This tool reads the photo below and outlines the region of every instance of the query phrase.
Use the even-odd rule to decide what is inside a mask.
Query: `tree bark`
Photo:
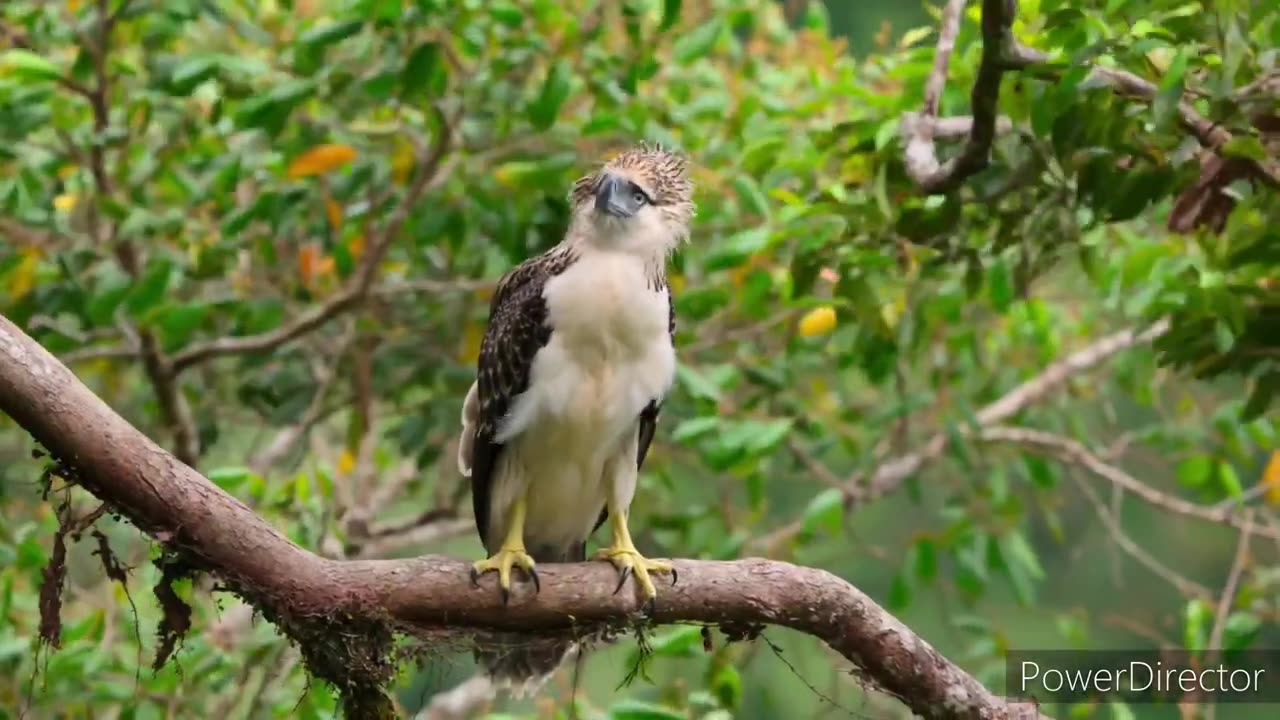
[[[318,667],[335,641],[326,628],[343,627],[345,643],[362,641],[351,628],[382,628],[397,632],[428,634],[446,629],[569,632],[597,623],[621,623],[634,619],[641,606],[633,592],[613,593],[617,573],[604,562],[540,565],[541,592],[535,595],[528,583],[517,583],[509,607],[503,607],[491,576],[472,588],[467,562],[432,556],[401,560],[334,561],[295,545],[246,506],[147,438],[98,398],[61,363],[8,320],[0,316],[0,406],[50,452],[64,477],[77,483],[203,572],[213,573],[227,587],[249,601],[299,643],[312,671],[346,691],[342,672],[360,672],[345,656],[336,667]],[[660,587],[654,623],[697,622],[732,626],[781,625],[816,636],[849,660],[877,687],[898,698],[919,715],[929,718],[1039,718],[1036,707],[998,698],[856,588],[826,571],[759,559],[726,562],[675,560],[680,583]],[[368,643],[375,656],[386,651],[372,631]]]

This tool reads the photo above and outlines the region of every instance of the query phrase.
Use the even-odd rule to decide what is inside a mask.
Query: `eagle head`
[[[693,184],[689,178],[687,162],[683,156],[643,142],[612,158],[599,170],[578,180],[569,194],[574,222],[587,231],[586,235],[597,242],[642,251],[667,252],[689,237],[689,226],[696,209],[692,200]]]

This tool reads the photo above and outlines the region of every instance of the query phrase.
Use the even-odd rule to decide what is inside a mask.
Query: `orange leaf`
[[[314,277],[317,273],[317,268],[320,257],[320,247],[315,243],[308,243],[299,250],[298,257],[298,270],[301,281],[304,286],[310,287]]]
[[[363,235],[357,235],[348,241],[348,251],[354,260],[359,260],[365,249],[366,242]]]
[[[1274,451],[1262,474],[1261,484],[1266,487],[1265,498],[1269,505],[1280,505],[1280,450]]]
[[[287,173],[290,178],[297,178],[324,173],[346,164],[357,157],[357,153],[354,148],[343,144],[323,144],[314,147],[297,157],[290,163]]]

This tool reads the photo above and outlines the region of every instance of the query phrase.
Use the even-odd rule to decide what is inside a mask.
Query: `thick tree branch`
[[[967,118],[967,140],[960,154],[945,163],[940,163],[937,157],[935,138],[953,135],[963,124],[951,118],[939,119],[940,100],[966,0],[949,0],[942,13],[933,67],[926,81],[923,111],[904,114],[900,130],[905,142],[903,160],[908,174],[925,193],[944,193],[953,190],[969,177],[986,168],[994,138],[1002,129],[997,113],[1001,79],[1004,72],[1043,62],[1049,58],[1043,53],[1020,45],[1012,36],[1011,29],[1016,9],[1016,0],[982,0],[982,55],[971,95],[972,118]],[[1094,65],[1081,87],[1104,85],[1118,94],[1149,102],[1159,93],[1157,85],[1128,71]],[[1179,123],[1206,148],[1215,152],[1233,138],[1229,131],[1199,113],[1190,102],[1180,101],[1177,106]],[[1257,178],[1275,188],[1280,188],[1280,162],[1267,158],[1242,160]],[[1241,89],[1251,91],[1266,84],[1265,79]],[[939,132],[945,124],[947,132]]]
[[[954,48],[966,0],[949,0],[943,11],[934,64],[926,81],[924,109],[921,113],[908,113],[902,120],[902,134],[907,140],[904,152],[904,161],[909,176],[927,193],[946,193],[958,187],[963,181],[987,167],[992,146],[998,130],[997,110],[1001,81],[1005,72],[1041,59],[1038,54],[1017,45],[1010,32],[1016,5],[1012,0],[983,0],[981,25],[982,53],[977,75],[971,92],[972,118],[966,143],[958,155],[944,163],[938,162],[934,137],[949,61]]]
[[[446,628],[571,632],[584,625],[627,621],[641,608],[635,594],[613,592],[617,574],[604,563],[551,564],[541,569],[541,594],[519,585],[509,607],[504,607],[490,579],[473,589],[466,562],[440,557],[390,561],[332,561],[292,544],[245,505],[169,454],[122,419],[59,362],[8,320],[0,317],[0,408],[40,441],[61,464],[63,472],[200,569],[214,574],[228,587],[249,600],[301,640],[304,657],[311,657],[298,624],[337,622],[424,632]],[[663,588],[653,620],[660,623],[688,622],[784,625],[818,637],[855,664],[883,690],[899,698],[918,714],[930,718],[993,718],[1040,717],[1031,705],[1008,703],[994,695],[857,589],[825,571],[758,559],[727,562],[676,560],[680,584]],[[358,667],[340,663],[327,674],[358,672]],[[344,634],[345,647],[356,641]]]

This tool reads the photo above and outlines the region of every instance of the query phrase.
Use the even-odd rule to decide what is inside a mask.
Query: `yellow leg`
[[[540,583],[535,567],[535,561],[526,551],[523,540],[526,509],[525,500],[521,497],[513,503],[508,519],[508,531],[498,551],[488,558],[474,563],[471,573],[472,583],[478,586],[479,577],[485,572],[497,570],[499,578],[499,587],[504,605],[509,602],[510,594],[511,573],[512,567],[518,567],[525,571],[533,582],[536,591],[540,591]]]
[[[635,547],[630,535],[627,523],[627,513],[616,508],[610,500],[608,506],[612,540],[610,547],[600,550],[594,555],[594,559],[609,561],[620,571],[620,580],[615,592],[619,592],[629,576],[634,576],[636,583],[644,593],[647,607],[650,611],[654,608],[657,592],[651,577],[651,573],[671,573],[673,586],[678,577],[674,567],[668,563],[648,559],[641,555]]]

